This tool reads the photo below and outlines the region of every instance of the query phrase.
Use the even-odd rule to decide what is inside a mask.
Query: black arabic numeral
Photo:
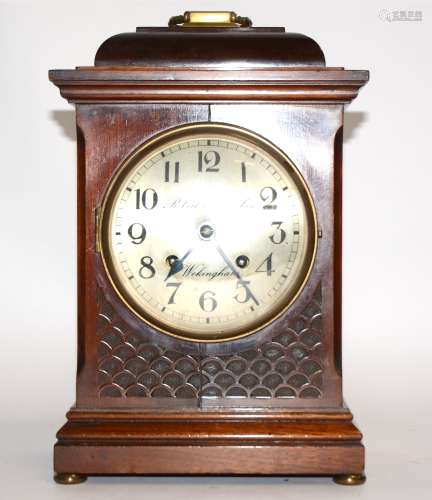
[[[237,289],[242,288],[245,292],[245,296],[243,300],[240,299],[240,294],[236,295],[234,298],[237,302],[242,304],[247,302],[248,300],[252,298],[252,294],[248,286],[250,283],[250,281],[240,280],[237,283],[236,287]]]
[[[275,272],[272,268],[272,254],[271,252],[258,267],[255,272],[266,272],[267,276],[271,276],[272,273]],[[261,268],[265,267],[265,269]]]
[[[179,181],[179,163],[178,161],[174,163],[174,183],[178,183]],[[171,169],[169,160],[165,164],[165,182],[170,182],[170,169]]]
[[[272,235],[268,238],[275,244],[280,244],[285,240],[286,236],[286,231],[280,227],[283,223],[282,220],[277,222],[272,222],[271,225],[276,227],[277,230],[275,234]]]
[[[153,259],[149,256],[145,256],[141,258],[140,262],[142,266],[139,270],[139,274],[141,278],[145,279],[149,279],[153,277],[156,273],[156,271],[152,264],[153,264]]]
[[[241,164],[241,173],[242,181],[244,184],[247,180],[246,171],[246,164],[247,163],[243,162]]]
[[[260,196],[261,200],[265,203],[262,208],[265,209],[276,209],[277,205],[272,203],[276,200],[277,196],[277,192],[273,187],[267,186],[263,188],[262,188],[260,192]]]
[[[205,167],[205,172],[217,172],[220,170],[217,166],[220,162],[220,154],[216,151],[208,151],[205,153],[202,151],[198,151],[198,172],[203,172],[203,168]]]
[[[168,305],[173,304],[175,304],[175,297],[177,293],[179,288],[182,284],[183,283],[181,283],[170,282],[166,284],[166,287],[171,287],[175,288],[170,297],[168,303]]]
[[[128,230],[128,234],[131,239],[133,244],[140,244],[145,240],[146,236],[146,230],[143,224],[139,223],[134,223],[129,226]]]
[[[149,210],[154,209],[158,202],[158,196],[156,191],[152,188],[148,188],[141,193],[141,189],[135,189],[136,197],[136,209],[140,209],[142,205],[142,207]]]
[[[215,293],[212,291],[206,291],[200,296],[199,300],[199,304],[201,308],[204,312],[212,312],[216,309],[217,305],[217,302],[215,298],[214,299]]]

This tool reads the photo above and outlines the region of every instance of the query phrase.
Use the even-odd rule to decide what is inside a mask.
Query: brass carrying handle
[[[168,25],[170,27],[207,27],[211,28],[218,27],[224,28],[239,27],[252,27],[252,21],[247,17],[238,16],[235,12],[227,11],[187,11],[182,15],[174,16],[170,18]]]

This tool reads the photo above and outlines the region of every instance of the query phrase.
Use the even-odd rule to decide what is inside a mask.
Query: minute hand
[[[223,251],[220,247],[221,246],[216,246],[218,252],[222,257],[227,266],[228,266],[239,281],[245,288],[248,291],[249,295],[255,303],[257,305],[259,305],[259,303],[247,284],[247,282],[243,280],[241,276],[229,258]]]

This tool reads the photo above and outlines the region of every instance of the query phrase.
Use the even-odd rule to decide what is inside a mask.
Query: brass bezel
[[[311,273],[316,257],[318,228],[316,210],[310,191],[302,175],[296,166],[282,150],[263,137],[244,128],[224,123],[208,122],[201,122],[192,124],[178,126],[158,134],[136,148],[119,166],[117,171],[110,181],[98,215],[97,233],[96,238],[99,243],[101,259],[108,279],[120,300],[132,313],[151,327],[172,337],[190,342],[207,343],[218,343],[231,341],[245,337],[264,329],[271,323],[282,316],[298,297],[303,289]],[[254,143],[287,170],[300,192],[305,208],[307,223],[310,233],[306,243],[307,250],[303,268],[293,288],[294,292],[290,294],[285,305],[279,309],[277,313],[271,317],[254,323],[248,330],[235,333],[232,330],[230,336],[223,336],[223,332],[213,332],[211,338],[207,337],[192,336],[180,328],[170,330],[164,322],[147,313],[137,301],[130,295],[116,275],[109,250],[109,215],[117,192],[117,188],[137,162],[167,142],[187,136],[191,137],[207,133],[224,134],[232,137],[236,137]]]

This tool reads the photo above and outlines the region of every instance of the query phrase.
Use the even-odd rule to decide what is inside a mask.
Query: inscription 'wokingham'
[[[183,272],[183,277],[197,278],[201,278],[208,279],[209,282],[217,278],[224,278],[235,277],[234,273],[226,266],[218,270],[214,271],[210,270],[206,265],[202,264],[192,264],[186,266]]]

